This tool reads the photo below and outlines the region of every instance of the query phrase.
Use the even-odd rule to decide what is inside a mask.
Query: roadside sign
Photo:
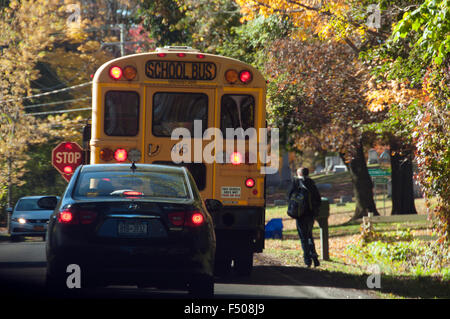
[[[379,184],[387,184],[389,181],[389,179],[385,177],[374,176],[373,178],[373,182]]]
[[[376,176],[390,176],[391,174],[391,173],[385,170],[381,169],[368,169],[369,175],[373,177]]]
[[[69,182],[76,168],[81,165],[83,160],[82,156],[83,152],[81,147],[77,143],[71,142],[62,142],[52,150],[52,164],[58,171],[67,182]]]

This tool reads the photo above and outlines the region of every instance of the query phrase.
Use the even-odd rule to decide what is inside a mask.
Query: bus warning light
[[[240,81],[246,84],[250,82],[252,80],[252,76],[251,72],[247,70],[244,70],[239,73],[239,77]]]
[[[225,71],[225,78],[228,83],[233,84],[237,82],[239,77],[238,72],[236,70],[232,69]]]
[[[116,80],[120,79],[122,76],[123,72],[121,68],[117,66],[113,66],[112,68],[111,66],[110,73],[109,71],[111,77]]]
[[[137,73],[137,71],[135,67],[131,66],[126,66],[123,71],[123,73],[124,77],[128,80],[132,80],[136,77]]]

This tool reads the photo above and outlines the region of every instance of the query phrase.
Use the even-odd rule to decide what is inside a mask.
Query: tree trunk
[[[391,143],[391,175],[392,209],[391,215],[404,214],[417,214],[414,201],[413,169],[412,166],[412,156],[411,151],[400,152],[397,144]]]
[[[362,144],[359,144],[356,154],[350,163],[346,164],[351,176],[356,204],[355,211],[352,220],[358,219],[368,215],[369,212],[373,213],[375,216],[379,215],[374,200],[372,180],[368,172]]]

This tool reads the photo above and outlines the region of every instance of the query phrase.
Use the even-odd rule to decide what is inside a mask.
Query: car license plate
[[[34,226],[33,229],[34,231],[38,231],[41,232],[45,230],[44,227],[45,226]]]
[[[147,222],[137,221],[119,221],[118,224],[118,235],[120,236],[131,237],[144,237],[147,235],[148,229],[148,224]]]

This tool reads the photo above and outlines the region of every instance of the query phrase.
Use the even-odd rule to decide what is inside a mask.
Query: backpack
[[[291,217],[296,219],[304,215],[308,212],[312,212],[313,210],[311,195],[309,191],[303,183],[301,179],[297,179],[299,184],[297,191],[293,194],[289,200],[287,214]]]

